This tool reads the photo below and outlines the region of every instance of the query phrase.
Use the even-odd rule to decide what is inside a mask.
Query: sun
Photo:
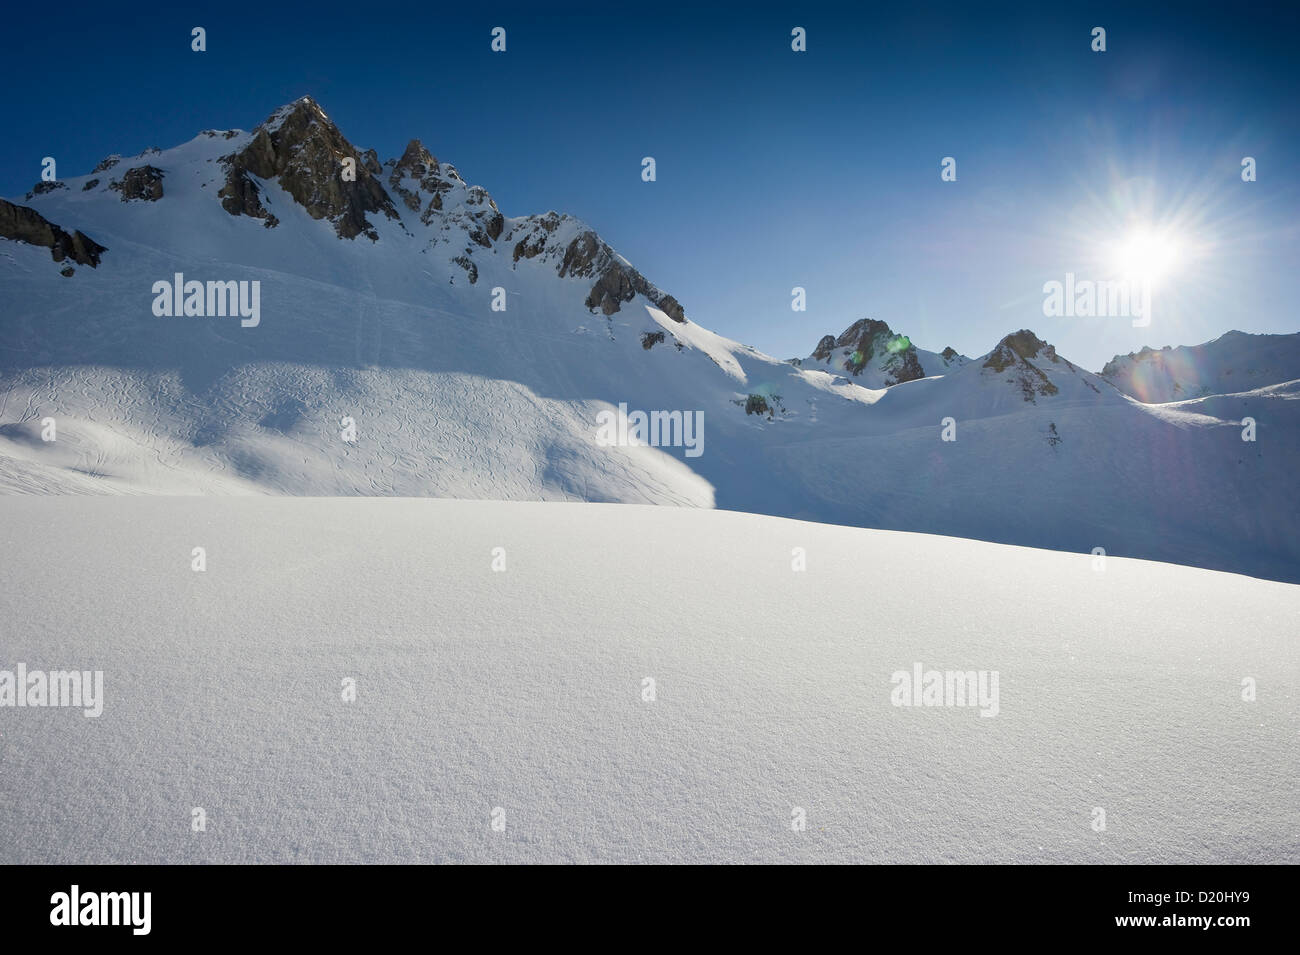
[[[1172,233],[1139,226],[1132,230],[1111,248],[1111,265],[1117,273],[1129,278],[1154,282],[1169,276],[1178,266],[1181,255],[1181,244]]]

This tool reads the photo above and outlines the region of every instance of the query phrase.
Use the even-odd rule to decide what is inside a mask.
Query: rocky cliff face
[[[350,239],[363,234],[375,241],[379,238],[366,215],[380,213],[391,219],[399,218],[388,195],[366,158],[347,140],[314,100],[304,97],[279,109],[254,130],[252,141],[242,149],[221,159],[227,168],[226,182],[218,194],[226,211],[234,215],[247,215],[266,220],[269,228],[276,224],[263,205],[258,184],[253,178],[275,181],[314,218],[330,220],[340,237]],[[356,160],[356,180],[345,180],[342,173],[344,158]]]
[[[305,97],[279,109],[254,130],[250,143],[222,159],[228,172],[218,195],[226,212],[261,219],[269,229],[280,222],[268,207],[262,183],[274,180],[314,217],[331,221],[342,239],[364,235],[378,242],[378,235],[368,215],[378,214],[399,222],[398,202],[432,231],[429,248],[448,247],[449,260],[463,269],[471,285],[477,281],[481,254],[506,254],[515,262],[537,259],[553,265],[559,278],[575,278],[591,281],[586,306],[608,317],[640,294],[678,323],[687,321],[682,304],[650,282],[598,236],[573,218],[553,212],[508,220],[485,189],[467,184],[453,164],[440,161],[418,140],[410,140],[401,157],[381,164],[373,150],[357,151],[313,99]],[[356,159],[356,181],[344,181],[341,174],[343,158]],[[210,136],[228,135],[208,130]]]
[[[478,269],[473,259],[476,249],[493,250],[505,226],[505,218],[485,188],[467,185],[453,165],[439,162],[418,140],[410,140],[401,158],[384,164],[388,186],[409,210],[418,214],[420,223],[434,230],[431,246],[448,245],[457,253],[451,260],[464,268],[472,283],[476,281]]]
[[[986,357],[982,365],[985,372],[1000,377],[1012,388],[1018,391],[1025,402],[1036,404],[1038,398],[1057,395],[1060,390],[1051,377],[1052,373],[1059,373],[1079,382],[1094,393],[1098,393],[1099,389],[1092,376],[1083,372],[1067,360],[1058,356],[1054,347],[1040,339],[1030,330],[1022,329],[1004,337]]]
[[[163,181],[164,173],[150,164],[128,169],[121,179],[110,183],[109,188],[120,193],[122,201],[156,201],[162,198],[164,194]]]
[[[61,262],[68,258],[79,264],[97,267],[103,253],[108,250],[78,230],[70,234],[60,227],[48,221],[33,209],[0,199],[0,237],[16,240],[50,249],[54,262]]]
[[[511,244],[514,261],[539,258],[544,262],[554,263],[558,276],[595,280],[585,302],[588,308],[608,316],[618,312],[622,304],[641,294],[676,322],[686,322],[685,311],[677,299],[656,287],[589,229],[567,216],[552,211],[540,216],[530,216],[518,221],[503,238],[506,243]]]
[[[829,364],[837,370],[842,370],[859,377],[868,366],[878,369],[884,378],[884,384],[888,386],[925,377],[927,373],[922,366],[915,348],[906,336],[895,334],[886,322],[865,318],[855,322],[839,336],[825,335],[819,342],[811,357],[815,361]]]

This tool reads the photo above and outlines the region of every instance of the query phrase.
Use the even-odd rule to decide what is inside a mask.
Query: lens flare
[[[1117,273],[1138,280],[1157,281],[1168,276],[1177,267],[1180,256],[1180,244],[1171,234],[1144,228],[1138,228],[1129,233],[1126,237],[1114,246],[1112,253],[1112,264]]]

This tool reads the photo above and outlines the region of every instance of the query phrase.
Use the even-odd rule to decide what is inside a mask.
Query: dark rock
[[[1062,361],[1056,354],[1054,347],[1042,341],[1031,331],[1023,329],[1003,338],[983,363],[983,367],[999,374],[1005,373],[1012,384],[1020,389],[1024,401],[1036,404],[1036,397],[1056,395],[1060,390],[1031,359],[1045,358],[1056,364]],[[1066,366],[1073,372],[1074,366],[1065,361]]]
[[[677,322],[685,322],[684,310],[675,298],[661,291],[650,283],[635,269],[628,265],[592,231],[584,230],[568,244],[558,269],[559,276],[597,277],[584,304],[593,310],[599,308],[606,317],[618,312],[622,303],[630,301],[639,293]]]
[[[92,179],[83,185],[82,191],[87,191],[96,187],[100,182],[100,180],[96,178],[97,179]]]
[[[513,258],[516,263],[522,258],[531,259],[543,253],[546,249],[548,240],[562,222],[569,217],[550,211],[546,215],[530,217],[528,233],[516,243],[513,252]]]
[[[389,164],[388,186],[410,210],[419,213],[421,222],[427,225],[440,216],[444,241],[452,241],[450,234],[455,226],[462,229],[474,245],[489,249],[504,231],[505,219],[486,190],[468,186],[452,164],[441,163],[417,140],[411,140],[400,159]]]
[[[452,261],[456,264],[461,266],[467,272],[471,286],[477,282],[478,274],[477,266],[471,259],[463,255],[455,257]]]
[[[101,255],[108,250],[79,231],[75,231],[71,234],[47,220],[33,209],[0,200],[0,236],[34,245],[50,248],[54,262],[62,262],[66,257],[79,264],[97,268]]]
[[[895,334],[886,322],[865,318],[855,322],[832,342],[829,335],[820,340],[814,356],[825,362],[836,349],[846,349],[849,353],[842,364],[843,369],[855,376],[859,375],[876,356],[880,356],[878,364],[885,375],[885,385],[889,386],[926,377],[914,347],[906,336]]]
[[[1038,357],[1040,353],[1045,353],[1045,357],[1054,362],[1058,361],[1054,347],[1042,341],[1031,330],[1023,329],[1004,337],[990,354],[983,366],[1000,372],[1020,359],[1026,360]]]
[[[653,332],[642,332],[641,343],[644,350],[650,350],[654,345],[665,341],[665,332],[661,330]]]
[[[52,181],[43,181],[36,184],[26,195],[27,200],[31,200],[34,196],[47,194],[54,191],[67,188],[66,184],[61,181],[56,180]]]
[[[305,97],[273,113],[255,132],[245,149],[221,158],[227,169],[227,180],[221,191],[224,208],[233,215],[253,214],[261,207],[260,198],[255,205],[248,202],[250,175],[264,180],[277,179],[281,187],[315,219],[329,219],[342,239],[364,234],[375,241],[378,237],[366,213],[382,213],[392,220],[400,219],[390,197],[366,163],[359,164],[355,181],[342,180],[340,156],[355,156],[359,153],[310,97]]]
[[[274,228],[280,221],[262,205],[260,187],[244,169],[227,175],[225,183],[218,192],[223,209],[232,215],[243,215],[264,220],[265,228]]]
[[[150,165],[128,169],[121,180],[110,183],[110,188],[121,193],[121,200],[125,202],[134,200],[147,201],[156,201],[162,198],[164,193],[162,182],[164,175],[163,171]]]

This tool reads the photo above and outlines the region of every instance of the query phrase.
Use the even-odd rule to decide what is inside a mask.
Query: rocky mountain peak
[[[440,165],[437,160],[422,143],[419,139],[411,139],[407,145],[401,157],[395,164],[395,170],[417,179],[423,178],[429,172],[440,172]]]
[[[399,218],[386,191],[372,172],[371,163],[346,138],[318,104],[308,95],[278,109],[253,131],[251,140],[242,150],[221,158],[227,169],[226,182],[218,194],[226,211],[233,215],[247,215],[264,220],[269,228],[279,222],[265,207],[263,194],[256,180],[274,180],[315,218],[331,220],[340,238],[353,238],[361,233],[374,240],[378,238],[366,213],[382,213],[392,220]],[[355,160],[355,180],[345,180],[342,171],[345,157]]]
[[[458,206],[490,206],[490,214],[470,228],[493,241],[500,233],[503,219],[487,192],[480,187],[469,188],[453,165],[439,162],[418,139],[412,139],[406,147],[400,159],[387,163],[392,167],[388,177],[388,185],[411,211],[418,212],[423,223],[429,225],[437,213],[450,212]]]
[[[1037,398],[1059,394],[1058,387],[1044,369],[1055,365],[1078,377],[1083,384],[1094,392],[1098,391],[1097,387],[1070,362],[1058,356],[1054,347],[1040,339],[1030,330],[1022,329],[1004,337],[985,359],[982,367],[1005,379],[1013,387],[1019,389],[1024,401],[1035,404]]]
[[[321,106],[308,94],[276,109],[259,127],[274,130],[285,124],[290,124],[300,128],[318,122],[333,126],[332,122]]]
[[[1004,336],[986,360],[983,366],[1000,372],[1005,368],[1020,361],[1028,361],[1041,357],[1054,363],[1060,361],[1054,347],[1040,339],[1031,331],[1026,328]]]
[[[824,362],[836,362],[837,367],[854,376],[860,376],[866,368],[874,363],[882,372],[884,385],[888,386],[925,377],[926,373],[921,365],[915,348],[907,336],[896,334],[886,322],[869,318],[864,318],[854,322],[838,336],[824,335],[812,355],[814,360]]]

